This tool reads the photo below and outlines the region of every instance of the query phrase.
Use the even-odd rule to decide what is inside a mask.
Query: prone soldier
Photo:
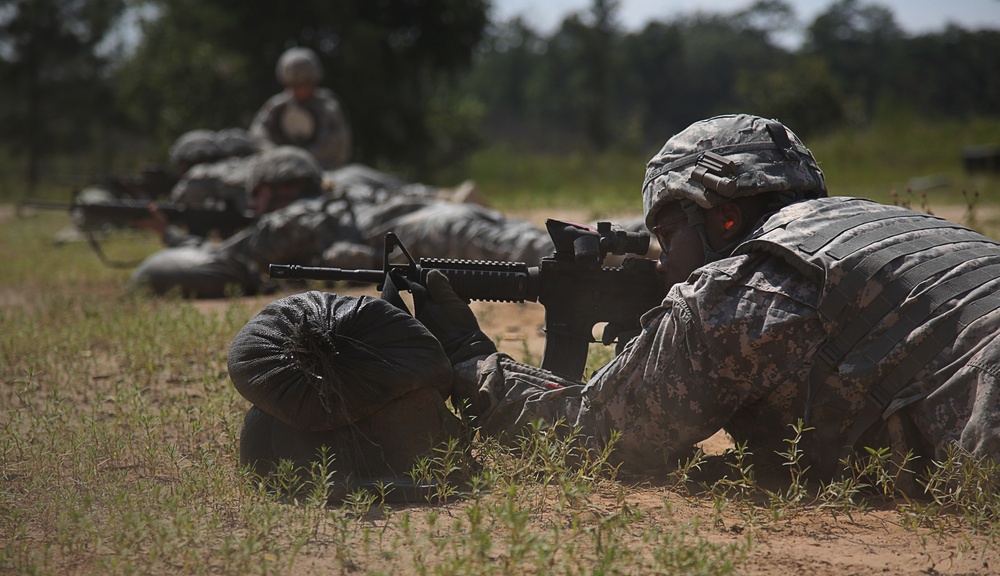
[[[495,351],[465,301],[457,297],[443,274],[428,274],[427,287],[431,299],[417,315],[433,331],[452,360],[456,378],[453,401],[466,404],[481,432],[512,440],[536,420],[565,420],[595,449],[606,445],[619,431],[614,457],[632,472],[658,472],[672,466],[696,444],[723,428],[754,453],[759,470],[777,470],[792,425],[804,421],[803,465],[813,477],[829,481],[842,471],[844,457],[872,448],[889,448],[897,461],[910,454],[924,467],[956,450],[973,458],[1000,459],[1000,245],[987,237],[937,217],[856,198],[828,196],[825,178],[812,154],[793,132],[777,121],[749,115],[725,115],[698,122],[670,138],[648,164],[642,191],[646,225],[661,245],[657,268],[667,292],[662,302],[641,316],[642,331],[585,384],[516,361]]]
[[[396,227],[402,239],[424,250],[435,249],[434,257],[477,259],[505,259],[512,255],[531,264],[552,252],[552,242],[545,230],[473,204],[447,202],[431,197],[402,195],[383,201],[365,201],[347,192],[330,194],[324,192],[322,167],[309,153],[299,147],[283,146],[261,152],[246,183],[250,209],[259,217],[255,223],[221,242],[168,248],[150,256],[134,272],[129,284],[134,288],[144,287],[157,294],[177,290],[188,296],[219,297],[235,292],[250,294],[275,288],[266,276],[269,263],[332,266],[351,268],[370,268],[381,265],[382,229]],[[491,240],[485,244],[476,238]]]

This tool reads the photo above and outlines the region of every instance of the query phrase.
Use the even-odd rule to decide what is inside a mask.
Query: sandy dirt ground
[[[747,522],[748,514],[768,515],[767,506],[755,510],[735,505],[720,514],[715,511],[712,498],[692,497],[651,481],[626,485],[625,503],[644,512],[642,523],[662,525],[681,520],[699,518],[701,523],[700,534],[715,543],[743,543],[751,531],[753,545],[749,558],[739,572],[744,574],[786,576],[792,574],[834,575],[857,574],[1000,574],[1000,556],[994,541],[982,535],[966,534],[946,526],[959,524],[943,517],[944,529],[934,532],[907,528],[904,514],[892,506],[872,509],[862,513],[838,514],[816,508],[799,508],[781,518],[758,522]],[[472,306],[485,332],[499,341],[499,349],[517,358],[540,361],[544,347],[544,309],[536,303],[510,304],[473,302]],[[620,509],[619,494],[610,492],[593,495],[589,506],[598,514],[611,514]],[[302,559],[300,566],[305,570],[321,574],[334,567],[329,560],[316,556]],[[722,431],[703,443],[706,453],[720,453],[732,444]],[[290,291],[272,296],[245,298],[250,315]],[[195,306],[207,313],[226,310],[228,301],[195,301]],[[585,214],[565,212],[551,216],[585,222],[593,220]],[[459,515],[463,505],[461,501],[444,505],[443,514]],[[372,288],[349,288],[337,292],[355,294],[376,294]],[[551,214],[526,213],[518,215],[540,223]],[[958,209],[944,216],[959,220],[962,214]],[[625,537],[641,542],[642,534],[637,532]],[[409,512],[418,516],[432,512],[418,509]],[[7,304],[18,295],[7,294]]]

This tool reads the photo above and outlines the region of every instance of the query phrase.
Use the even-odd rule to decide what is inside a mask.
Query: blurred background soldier
[[[507,217],[500,212],[470,203],[435,201],[422,201],[422,206],[412,211],[407,211],[380,222],[373,222],[365,229],[369,244],[375,247],[379,246],[386,232],[392,231],[401,239],[409,252],[415,257],[454,258],[469,260],[510,260],[537,265],[540,259],[551,254],[554,250],[551,238],[546,231],[527,221]],[[379,215],[387,215],[388,209],[379,210]],[[375,262],[375,267],[379,267],[382,262]]]
[[[219,243],[167,248],[147,258],[132,274],[131,286],[162,294],[176,290],[185,296],[213,298],[236,293],[256,293],[276,288],[266,276],[269,264],[297,264],[369,269],[381,267],[383,234],[393,229],[404,243],[415,247],[409,251],[414,258],[427,257],[474,259],[516,259],[534,264],[554,250],[546,230],[474,204],[447,202],[428,195],[397,195],[387,200],[364,189],[355,195],[350,187],[330,193],[325,189],[322,169],[313,157],[298,147],[282,146],[259,153],[246,185],[250,207],[260,218],[255,224]]]
[[[169,168],[147,165],[138,178],[129,176],[115,176],[102,179],[74,192],[71,204],[78,205],[98,204],[104,205],[138,200],[159,201],[168,195],[170,202],[199,207],[217,207],[221,198],[235,210],[242,210],[245,206],[243,186],[239,186],[239,194],[233,194],[231,184],[234,178],[228,175],[234,168],[221,169],[215,166],[229,158],[240,158],[255,153],[258,147],[247,131],[241,128],[231,128],[218,131],[203,129],[190,130],[177,138],[169,149],[168,156]],[[163,238],[165,245],[177,245],[194,241],[191,235],[176,226],[169,226],[165,218],[153,208],[148,216],[131,219],[121,216],[110,217],[95,210],[77,207],[72,210],[72,226],[57,233],[55,240],[57,244],[88,239],[92,242],[104,237],[111,229],[127,227],[151,229]]]
[[[262,148],[286,145],[297,146],[310,152],[325,170],[345,164],[350,158],[352,142],[350,129],[341,105],[331,90],[317,86],[323,77],[322,66],[315,52],[307,48],[291,48],[282,54],[276,66],[276,78],[285,87],[284,91],[270,98],[257,113],[251,124],[250,131]]]
[[[217,131],[200,129],[187,132],[176,141],[170,152],[171,163],[181,174],[179,181],[170,190],[169,203],[187,207],[224,210],[242,214],[248,210],[248,201],[246,193],[246,182],[259,155],[257,144],[247,131],[241,128],[230,128]],[[166,246],[196,245],[205,242],[205,238],[181,226],[170,224],[155,204],[150,204],[150,217],[133,222],[133,226],[148,229],[159,235]],[[227,236],[239,230],[219,230],[220,235]]]
[[[247,209],[246,182],[258,157],[259,150],[254,140],[247,131],[239,128],[229,128],[214,133],[215,145],[219,153],[217,159],[213,161],[201,162],[191,167],[171,190],[169,200],[186,206],[197,207],[225,207],[240,211]]]
[[[223,157],[215,132],[207,129],[195,129],[184,133],[174,141],[169,150],[169,161],[172,168],[178,176],[182,176],[195,165],[216,161]]]

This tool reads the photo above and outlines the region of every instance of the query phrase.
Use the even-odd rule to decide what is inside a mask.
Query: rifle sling
[[[92,249],[104,265],[110,268],[120,269],[129,268],[133,268],[141,264],[142,260],[124,261],[114,261],[108,258],[101,247],[99,241],[91,230],[86,230],[84,235]]]

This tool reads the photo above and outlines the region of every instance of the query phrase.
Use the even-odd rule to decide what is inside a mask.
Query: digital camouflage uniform
[[[201,163],[192,167],[171,190],[170,201],[184,206],[234,211],[240,213],[247,212],[249,199],[246,190],[246,182],[259,156],[257,153],[248,156],[227,158],[214,162]],[[205,241],[205,238],[192,234],[178,226],[170,225],[164,230],[162,241],[167,246],[186,246],[197,245]]]
[[[256,144],[243,128],[230,128],[217,131],[198,129],[186,132],[175,140],[168,151],[172,174],[161,174],[159,170],[154,170],[149,190],[145,189],[146,173],[138,187],[138,194],[133,194],[130,189],[134,185],[122,186],[93,185],[85,187],[73,200],[79,204],[113,202],[124,199],[145,198],[153,191],[152,200],[168,187],[170,191],[168,200],[173,203],[202,208],[214,208],[230,204],[234,210],[242,210],[247,206],[242,183],[228,174],[233,169],[220,167],[227,164],[227,159],[246,156],[256,152]],[[171,246],[195,245],[203,241],[201,237],[189,234],[185,229],[169,224],[163,234],[164,245]],[[74,226],[79,231],[101,230],[110,225],[118,225],[76,209],[73,213]],[[72,238],[76,235],[71,232],[62,232],[61,237]]]
[[[217,131],[205,130],[193,130],[182,135],[171,148],[171,162],[176,166],[184,166],[183,174],[170,190],[169,202],[191,207],[217,209],[227,209],[240,212],[248,210],[248,200],[246,192],[246,181],[256,160],[258,150],[256,144],[247,131],[240,128],[229,128]],[[205,238],[192,234],[177,225],[168,225],[161,238],[166,246],[195,246],[203,242]]]
[[[499,354],[467,361],[455,367],[466,380],[476,377],[478,422],[488,434],[512,437],[535,419],[566,419],[597,447],[607,442],[615,430],[622,432],[615,456],[630,470],[645,471],[675,464],[679,454],[723,428],[765,462],[788,449],[789,426],[806,419],[805,465],[821,477],[832,477],[851,448],[889,446],[897,456],[912,451],[926,465],[956,445],[977,456],[1000,457],[1000,245],[951,222],[907,210],[849,198],[821,198],[795,202],[762,220],[728,257],[718,257],[694,272],[686,282],[672,286],[662,304],[642,316],[643,332],[582,387]],[[767,143],[760,139],[757,150],[716,142],[698,132],[759,125],[754,117],[724,117],[699,123],[672,139],[651,162],[643,192],[650,226],[663,196],[688,185],[695,166],[683,144],[730,154],[761,154]],[[777,159],[742,158],[732,180],[770,184],[773,192],[785,190]],[[708,186],[684,196],[713,205]],[[812,164],[803,161],[802,184],[807,183]],[[732,195],[746,188],[727,188]]]
[[[294,98],[290,87],[299,84],[316,84],[322,79],[322,68],[316,54],[307,48],[293,48],[284,53],[277,64],[276,73],[278,80],[289,89],[268,99],[255,116],[250,127],[250,133],[255,137],[262,148],[286,145],[297,146],[310,152],[325,169],[331,169],[346,163],[350,158],[352,142],[351,131],[341,105],[332,90],[317,87],[310,98],[302,100]]]
[[[472,204],[457,204],[420,196],[399,195],[383,200],[380,194],[371,195],[367,187],[354,193],[348,188],[334,193],[303,198],[281,209],[265,214],[253,225],[218,244],[213,243],[167,249],[151,256],[136,269],[131,278],[132,286],[146,286],[158,294],[177,289],[188,295],[206,297],[224,296],[234,288],[252,294],[268,287],[265,276],[269,264],[319,265],[346,268],[381,268],[383,234],[391,229],[398,234],[414,258],[427,257],[466,259],[513,259],[534,262],[553,251],[547,231],[523,221],[508,219],[497,213]],[[299,178],[308,173],[318,188],[322,173],[312,160],[313,170],[301,157],[305,152],[293,147],[280,147],[261,153],[246,186],[251,190],[260,182]],[[296,169],[282,168],[286,162]]]
[[[332,190],[341,190],[359,188],[366,188],[374,190],[383,190],[393,192],[404,189],[410,184],[403,179],[359,163],[352,163],[329,170],[324,170],[324,180],[330,184]]]
[[[551,238],[546,231],[526,221],[508,218],[501,213],[474,204],[427,201],[425,206],[369,228],[369,241],[374,242],[383,237],[385,232],[392,231],[397,235],[414,258],[427,257],[478,260],[509,260],[537,265],[540,259],[551,254],[554,250]]]
[[[249,199],[246,189],[246,184],[255,164],[259,159],[259,154],[228,158],[214,162],[199,164],[190,169],[171,191],[170,201],[194,207],[224,206],[239,210],[248,210]]]
[[[318,88],[312,98],[304,101],[296,101],[287,91],[269,98],[253,119],[250,130],[263,147],[286,145],[294,145],[305,149],[314,155],[325,168],[332,168],[347,162],[351,151],[351,134],[340,103],[329,89]],[[283,118],[287,115],[304,115],[311,119],[302,124],[311,122],[314,128],[295,132],[287,128],[283,128]]]
[[[189,243],[165,249],[150,256],[134,270],[130,280],[130,289],[144,289],[160,294],[176,290],[187,296],[222,297],[236,290],[246,293],[260,292],[266,286],[261,271],[254,262],[228,247],[248,235],[252,227],[231,236],[223,244],[205,243],[196,245]],[[314,158],[303,150],[293,147],[278,147],[263,151],[253,164],[245,182],[246,197],[252,196],[252,192],[261,184],[275,185],[285,182],[296,182],[299,197],[308,199],[321,196],[322,190],[322,170]],[[266,220],[267,214],[257,224]]]
[[[177,174],[184,174],[192,167],[198,164],[216,161],[224,156],[214,131],[205,129],[196,129],[184,133],[174,141],[169,150],[169,162]]]

